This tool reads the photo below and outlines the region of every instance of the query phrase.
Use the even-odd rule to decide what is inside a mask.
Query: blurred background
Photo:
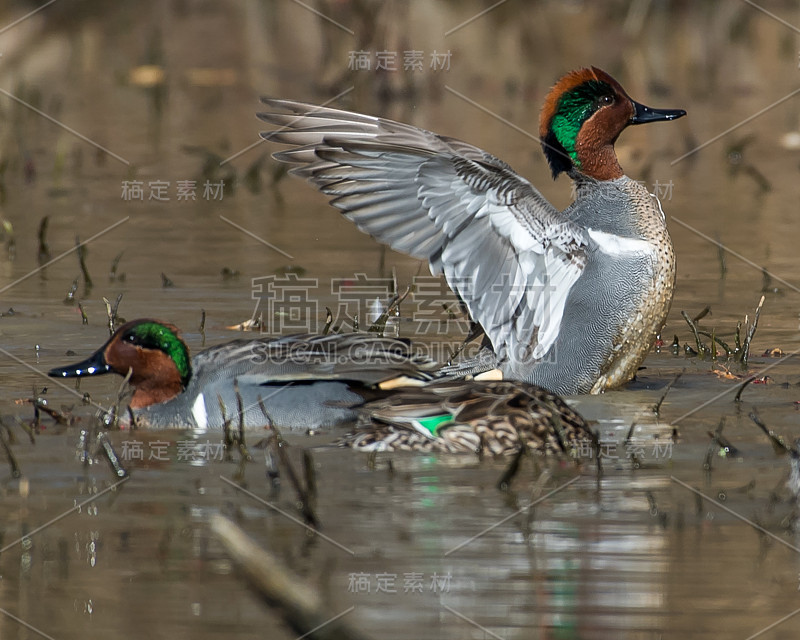
[[[59,0],[47,3],[3,2],[0,15],[0,413],[30,418],[32,409],[19,401],[48,383],[37,372],[86,355],[107,338],[106,304],[122,294],[121,317],[157,316],[181,327],[192,350],[240,335],[229,329],[255,316],[269,333],[292,328],[279,315],[265,315],[261,285],[294,277],[316,281],[315,305],[305,309],[304,326],[315,331],[325,323],[325,307],[338,308],[332,282],[390,277],[402,291],[428,266],[379,247],[270,157],[276,146],[259,142],[261,96],[296,99],[391,118],[467,141],[507,161],[561,208],[572,199],[568,178],[553,181],[537,140],[539,109],[550,86],[572,68],[595,65],[615,76],[634,99],[649,106],[687,109],[688,118],[624,131],[616,148],[625,173],[659,193],[678,257],[678,282],[661,349],[629,390],[577,401],[578,408],[613,433],[626,432],[656,401],[677,372],[687,371],[661,407],[667,421],[681,418],[681,447],[675,455],[633,475],[621,462],[602,483],[589,483],[522,524],[509,525],[460,556],[442,560],[443,549],[525,505],[530,487],[523,482],[517,499],[499,497],[493,485],[503,462],[461,467],[432,459],[404,460],[402,473],[368,470],[364,460],[336,450],[319,453],[321,517],[328,530],[358,549],[357,560],[342,556],[217,481],[231,466],[176,463],[157,469],[144,462],[119,502],[75,515],[43,533],[33,548],[0,555],[0,606],[59,639],[98,633],[205,637],[221,632],[248,637],[294,638],[243,586],[205,528],[208,514],[226,505],[302,574],[318,584],[334,612],[356,605],[352,623],[377,637],[574,638],[750,637],[796,608],[799,557],[669,480],[671,474],[736,499],[736,509],[786,540],[795,541],[788,502],[769,502],[789,467],[729,396],[696,412],[698,406],[741,383],[749,370],[686,353],[695,344],[680,311],[696,316],[708,305],[702,328],[728,340],[765,295],[749,373],[798,348],[798,201],[800,190],[800,3],[793,0],[738,1],[649,0],[460,2],[453,0],[185,0],[126,2]],[[75,460],[76,429],[50,429],[35,445],[16,444],[28,488],[3,473],[0,497],[7,543],[113,481],[105,465],[86,469]],[[745,393],[767,422],[790,440],[797,434],[798,365],[787,359]],[[426,594],[352,593],[350,574],[424,572]],[[743,458],[722,461],[714,479],[702,474],[708,436],[722,417]],[[434,570],[455,576],[446,601],[490,631],[453,616],[428,589]],[[108,378],[81,383],[99,402],[114,397],[120,380]],[[33,637],[21,624],[0,615],[0,637]],[[796,638],[800,622],[790,619],[763,638]],[[64,391],[50,389],[53,404],[75,403]],[[263,469],[250,466],[251,481],[264,485]]]

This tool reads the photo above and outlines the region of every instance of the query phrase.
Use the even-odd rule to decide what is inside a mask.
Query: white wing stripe
[[[600,231],[591,229],[587,229],[588,234],[595,242],[600,250],[609,255],[616,255],[636,253],[651,253],[653,250],[653,245],[647,241],[633,238],[626,238]]]

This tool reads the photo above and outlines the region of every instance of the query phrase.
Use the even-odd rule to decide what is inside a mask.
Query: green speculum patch
[[[135,333],[143,346],[159,349],[167,354],[174,362],[184,385],[187,384],[191,375],[190,360],[187,348],[174,332],[168,328],[156,323],[145,323],[135,327]]]
[[[583,125],[593,114],[597,110],[598,100],[605,95],[613,95],[613,88],[605,82],[590,80],[563,94],[559,101],[557,110],[550,123],[550,129],[564,149],[568,153],[576,167],[580,168],[580,162],[577,155],[576,144],[578,135]]]
[[[443,415],[433,416],[421,418],[418,419],[418,423],[427,430],[434,436],[438,435],[439,427],[444,424],[452,422],[453,419],[451,414],[445,414]]]

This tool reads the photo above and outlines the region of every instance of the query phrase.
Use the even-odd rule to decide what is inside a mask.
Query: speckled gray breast
[[[563,394],[596,393],[622,385],[634,375],[664,323],[671,303],[675,277],[675,263],[672,245],[658,200],[640,184],[626,177],[602,183],[576,173],[577,200],[565,213],[570,219],[587,228],[627,239],[644,241],[644,251],[611,253],[596,247],[588,255],[585,270],[569,294],[557,341],[542,361],[530,368],[516,370],[510,363],[504,366],[504,376],[523,379]]]

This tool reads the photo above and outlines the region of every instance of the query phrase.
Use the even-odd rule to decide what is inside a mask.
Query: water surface
[[[784,138],[799,128],[796,97],[744,121],[796,90],[798,45],[795,32],[745,3],[510,2],[445,36],[486,7],[482,3],[316,3],[315,7],[354,35],[292,2],[185,2],[121,5],[57,3],[0,35],[0,87],[92,141],[83,140],[7,96],[2,97],[2,218],[13,227],[13,249],[0,254],[0,311],[14,310],[0,318],[0,409],[16,438],[11,448],[24,475],[14,479],[4,458],[0,471],[0,637],[38,637],[28,624],[56,639],[91,637],[298,637],[246,585],[207,526],[211,513],[226,514],[319,591],[332,617],[346,611],[346,622],[375,638],[797,638],[800,548],[785,482],[789,466],[747,416],[755,406],[764,422],[791,443],[797,435],[798,366],[794,360],[760,355],[777,347],[786,356],[798,348],[797,153]],[[314,330],[324,325],[325,306],[339,312],[344,288],[352,305],[360,274],[383,287],[394,271],[400,289],[429,274],[420,262],[380,249],[299,181],[283,177],[259,139],[259,94],[323,103],[346,91],[332,104],[401,120],[469,141],[505,159],[561,207],[570,201],[567,180],[552,182],[536,140],[539,103],[552,83],[565,71],[592,63],[617,76],[632,96],[648,105],[688,109],[687,119],[625,131],[616,148],[627,174],[660,190],[679,264],[675,301],[663,334],[665,347],[649,356],[637,380],[624,390],[574,401],[577,409],[596,422],[607,456],[601,477],[593,464],[524,465],[507,493],[495,487],[508,461],[383,455],[376,460],[328,445],[334,435],[288,434],[298,468],[304,448],[312,453],[318,489],[314,507],[328,541],[222,481],[229,478],[294,518],[298,501],[284,473],[279,490],[270,485],[262,448],[239,476],[239,461],[219,459],[218,438],[181,433],[111,433],[110,438],[132,475],[128,481],[18,543],[19,539],[119,481],[101,458],[82,465],[78,438],[94,411],[37,373],[89,354],[107,338],[104,302],[122,293],[122,317],[158,316],[182,327],[192,351],[239,335],[227,328],[252,317],[260,286],[290,283],[294,272],[313,300],[301,318]],[[728,339],[766,295],[747,372],[736,363],[685,356],[684,345],[695,343],[680,313],[711,309],[701,327]],[[33,408],[19,402],[46,385],[52,406],[73,405],[82,422],[63,428],[46,419],[33,445],[13,419],[31,420]],[[95,285],[87,289],[74,252],[39,272],[37,230],[44,215],[51,259],[91,237],[86,262]],[[722,417],[739,458],[712,457],[712,471],[703,470],[710,436]],[[80,384],[96,403],[112,403],[120,381],[110,376]],[[743,378],[766,367],[771,384],[750,384],[738,405],[732,399]],[[800,22],[797,2],[764,5],[787,22]],[[459,339],[457,320],[421,342],[430,345]],[[402,306],[399,333],[411,337],[417,301]],[[399,71],[375,71],[378,51],[397,52]],[[403,51],[423,51],[423,71],[402,71]],[[371,53],[372,70],[348,70],[350,53]],[[76,303],[63,303],[74,280],[89,323],[84,326]],[[639,469],[632,466],[625,440],[633,422]],[[429,68],[432,54],[450,51],[449,70]],[[32,8],[19,3],[2,12],[8,25]],[[265,314],[270,329],[293,329],[285,316]],[[202,188],[237,176],[216,200]],[[179,198],[180,181],[196,181],[195,200]],[[134,181],[142,182],[143,199],[122,197]],[[680,371],[656,418],[651,408]],[[108,278],[118,254],[124,280]],[[681,348],[675,356],[669,347],[676,334]],[[202,447],[191,461],[191,442]]]

